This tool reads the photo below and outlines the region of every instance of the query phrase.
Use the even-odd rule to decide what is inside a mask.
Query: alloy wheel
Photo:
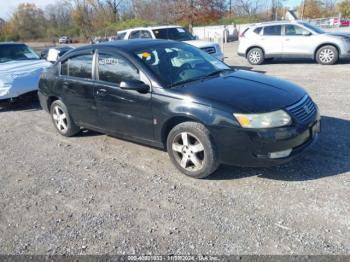
[[[257,51],[253,51],[249,53],[249,59],[252,63],[256,64],[260,62],[261,58],[261,53]]]
[[[328,49],[324,49],[320,52],[319,57],[319,59],[321,62],[326,64],[331,62],[334,59],[335,55],[335,54],[333,50],[326,48]]]
[[[172,145],[172,149],[176,160],[181,167],[189,171],[197,171],[202,169],[204,163],[205,157],[205,152],[204,147],[200,140],[192,134],[188,132],[180,132],[174,139]]]
[[[55,105],[53,109],[52,117],[53,117],[55,124],[58,130],[64,133],[67,132],[68,128],[68,122],[67,117],[63,110],[59,105]]]

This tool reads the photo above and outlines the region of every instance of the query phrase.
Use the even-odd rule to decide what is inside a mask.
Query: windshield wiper
[[[178,82],[175,83],[170,86],[171,87],[177,86],[196,81],[204,80],[204,79],[212,77],[220,74],[227,71],[232,71],[232,69],[219,69],[221,70],[217,70],[206,75],[190,79],[185,80]]]
[[[215,76],[227,71],[232,71],[232,69],[219,69],[221,70],[217,70],[208,74],[204,76],[205,78]]]

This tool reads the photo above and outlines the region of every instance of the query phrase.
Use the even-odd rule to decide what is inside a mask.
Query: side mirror
[[[141,93],[146,93],[149,91],[150,87],[143,82],[138,80],[130,80],[128,81],[122,81],[120,84],[120,88],[126,90],[132,90],[137,91]]]
[[[194,36],[195,40],[199,40],[199,36],[196,35]]]
[[[304,36],[310,36],[313,34],[311,32],[307,32],[305,31],[301,34]]]
[[[52,48],[50,49],[49,49],[47,57],[47,61],[54,63],[58,60],[59,56],[59,51],[56,49]]]

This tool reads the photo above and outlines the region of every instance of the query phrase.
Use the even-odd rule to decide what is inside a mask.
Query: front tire
[[[264,61],[264,53],[262,49],[260,48],[252,48],[252,49],[248,51],[247,55],[247,59],[250,64],[253,65],[261,65]]]
[[[54,125],[56,129],[60,134],[64,136],[69,137],[73,136],[80,132],[80,128],[75,124],[70,115],[67,108],[64,103],[60,100],[56,100],[51,104],[50,111],[51,117]]]
[[[316,53],[316,62],[322,65],[331,65],[336,64],[339,58],[339,54],[338,51],[335,47],[331,45],[320,47]]]
[[[193,178],[205,178],[214,172],[218,167],[217,155],[212,141],[211,141],[208,129],[200,123],[192,122],[184,122],[174,127],[170,132],[167,139],[167,148],[169,156],[172,162],[176,167],[179,170],[186,175]]]

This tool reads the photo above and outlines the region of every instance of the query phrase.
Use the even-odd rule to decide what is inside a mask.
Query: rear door
[[[265,52],[265,57],[272,56],[281,56],[282,54],[282,26],[280,25],[273,25],[269,26],[264,27],[260,37],[260,43]]]
[[[93,126],[97,126],[97,114],[94,97],[93,65],[93,56],[92,50],[87,50],[70,57],[61,63],[61,75],[62,97],[63,101],[66,105],[70,114],[74,121],[83,125],[85,124]]]
[[[151,91],[145,94],[130,90],[124,90],[120,88],[120,82],[131,80],[141,80],[150,85],[144,75],[125,57],[120,53],[109,50],[100,49],[98,53],[97,59],[97,67],[95,99],[98,112],[99,121],[104,129],[112,133],[116,133],[148,140],[153,140],[153,118],[151,102]]]
[[[293,57],[306,57],[313,56],[313,53],[317,45],[317,40],[313,34],[309,31],[300,26],[292,24],[288,24],[284,26],[283,45],[283,55],[286,57],[292,56]]]

